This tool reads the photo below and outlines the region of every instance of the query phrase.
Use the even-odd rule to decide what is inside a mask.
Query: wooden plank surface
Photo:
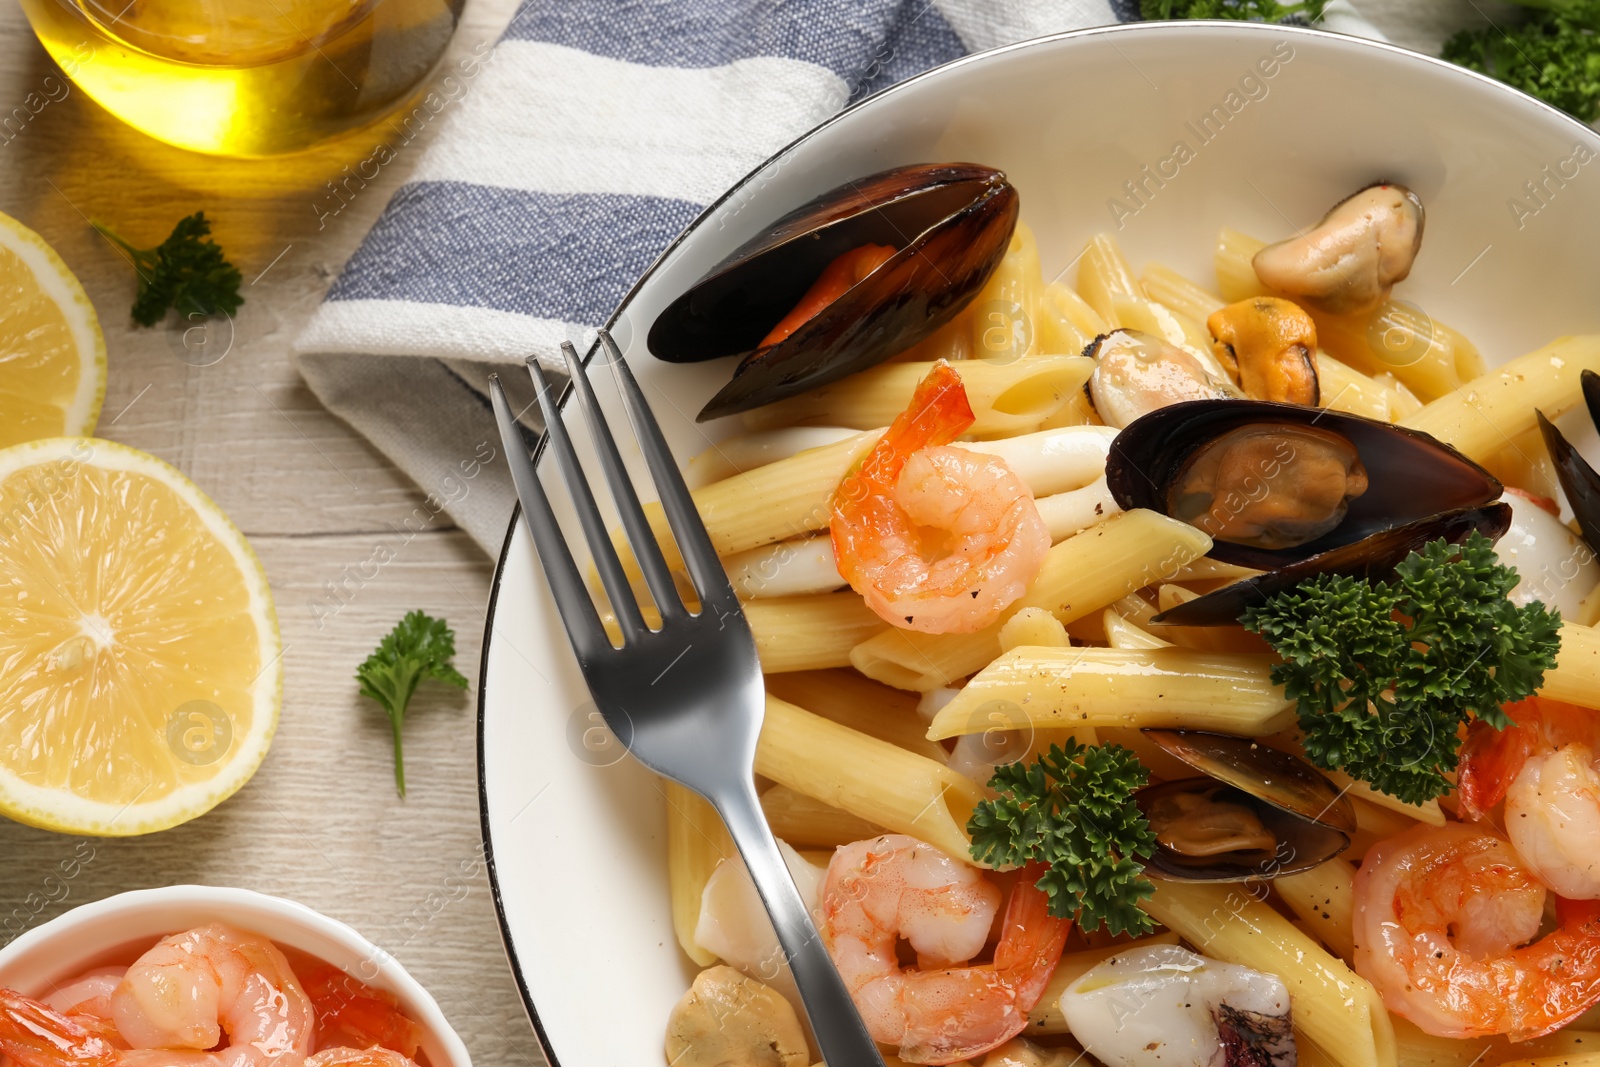
[[[286,648],[284,706],[281,728],[265,766],[241,793],[201,820],[149,838],[92,842],[93,860],[62,889],[43,880],[81,841],[0,821],[0,941],[82,903],[125,890],[178,883],[231,884],[289,897],[350,923],[399,959],[437,998],[482,1067],[542,1062],[502,951],[481,854],[476,787],[475,686],[491,564],[458,529],[433,528],[403,545],[394,532],[424,495],[382,456],[318,404],[290,365],[289,344],[447,114],[441,115],[338,215],[322,222],[327,182],[370,152],[382,129],[284,160],[229,162],[173,149],[125,127],[75,89],[0,146],[0,209],[42,233],[84,282],[108,339],[109,382],[99,435],[152,452],[188,473],[249,535],[271,579]],[[108,220],[129,237],[155,244],[181,216],[203,208],[248,284],[230,348],[220,362],[198,367],[178,329],[136,330],[127,319],[135,282],[127,262],[89,228],[86,217]],[[411,707],[406,728],[409,798],[401,802],[393,788],[387,721],[375,705],[358,696],[353,670],[391,625],[412,607],[448,618],[458,634],[458,666],[475,684],[468,694],[426,684]],[[39,46],[15,3],[0,4],[0,112],[59,73]],[[451,49],[458,54],[498,37],[515,0],[472,0]],[[343,583],[383,543],[396,555],[369,580]],[[329,599],[330,581],[354,591]]]

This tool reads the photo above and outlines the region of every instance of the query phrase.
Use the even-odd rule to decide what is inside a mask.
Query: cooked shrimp
[[[1021,1032],[1060,958],[1071,923],[1047,915],[1048,897],[1033,885],[1042,871],[1026,869],[1011,894],[992,964],[968,964],[986,943],[1002,894],[978,871],[907,835],[888,835],[838,848],[831,862],[822,892],[822,936],[874,1040],[898,1047],[898,1056],[909,1063],[949,1064],[993,1049]],[[918,969],[903,969],[897,961],[896,944],[902,936],[918,954]]]
[[[85,974],[58,988],[42,1001],[51,1008],[66,1014],[90,1014],[109,1019],[111,1015],[111,997],[126,972],[126,968],[117,967],[97,970]]]
[[[417,1067],[413,1060],[390,1049],[376,1046],[368,1049],[334,1048],[317,1053],[304,1061],[304,1067]]]
[[[947,445],[974,422],[964,389],[955,371],[941,360],[917,388],[910,406],[895,420],[859,471],[844,478],[836,494],[830,525],[834,556],[840,573],[876,613],[896,626],[931,633],[965,633],[983,629],[1023,594],[1050,548],[1050,536],[1026,485],[1001,458]]]
[[[1430,1034],[1458,1039],[1503,1034],[1525,1041],[1556,1030],[1600,1001],[1600,903],[1556,899],[1557,929],[1537,941],[1547,892],[1507,841],[1486,827],[1451,822],[1440,828],[1424,824],[1372,846],[1355,877],[1355,969],[1376,987],[1389,1010],[1406,1017]]]
[[[41,1002],[7,989],[0,989],[0,1061],[15,1064],[19,1067],[120,1067],[122,1054],[114,1043],[65,1013]]]
[[[113,1017],[122,1035],[133,1048],[214,1050],[226,1032],[229,1042],[223,1062],[264,1067],[297,1067],[310,1052],[315,1028],[314,1009],[280,950],[267,939],[215,924],[163,938],[130,967],[112,998]]]
[[[1600,767],[1595,750],[1600,744],[1600,726],[1593,711],[1536,696],[1505,709],[1515,725],[1500,732],[1479,721],[1469,732],[1459,773],[1462,814],[1481,819],[1503,798],[1505,831],[1510,842],[1537,877],[1558,895],[1571,899],[1600,900]]]

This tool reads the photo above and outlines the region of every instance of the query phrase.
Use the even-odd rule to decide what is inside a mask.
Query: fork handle
[[[740,852],[770,916],[808,1014],[823,1060],[834,1067],[883,1067],[884,1062],[825,947],[790,873],[763,813],[751,781],[724,795],[710,797]]]

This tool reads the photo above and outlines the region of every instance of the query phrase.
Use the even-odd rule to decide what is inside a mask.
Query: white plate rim
[[[614,328],[640,290],[671,255],[726,203],[791,152],[868,104],[959,67],[991,61],[1005,55],[1073,39],[1171,31],[1178,24],[1187,32],[1215,32],[1285,34],[1385,54],[1405,63],[1419,63],[1439,69],[1448,76],[1478,82],[1562,121],[1591,137],[1596,129],[1547,103],[1487,75],[1426,54],[1389,43],[1305,26],[1225,20],[1195,20],[1181,23],[1144,21],[1114,24],[1058,32],[965,55],[902,80],[847,107],[796,137],[748,172],[699,213],[659,254],[619,301],[602,328]],[[488,667],[497,608],[506,564],[522,513],[520,504],[514,506],[495,566],[486,613],[480,654],[477,729],[477,778],[483,851],[500,937],[519,996],[548,1067],[562,1067],[552,1048],[527,982],[511,932],[494,853],[485,762]],[[535,466],[543,459],[546,439],[542,434],[531,453]],[[572,391],[569,385],[556,400],[563,411]],[[586,367],[598,348],[597,341],[581,357]]]

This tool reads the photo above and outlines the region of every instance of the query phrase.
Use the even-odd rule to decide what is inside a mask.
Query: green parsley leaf
[[[1054,744],[1034,762],[997,766],[989,784],[1000,796],[978,803],[968,824],[974,858],[998,866],[1019,866],[1037,861],[1050,867],[1035,885],[1048,895],[1050,915],[1075,919],[1084,931],[1094,931],[1104,924],[1112,934],[1149,933],[1154,924],[1138,903],[1154,894],[1141,861],[1151,856],[1157,841],[1131,795],[1148,782],[1148,772],[1132,752],[1118,745],[1084,746],[1069,740],[1065,748]]]
[[[469,681],[449,663],[456,651],[453,631],[444,620],[432,618],[421,611],[411,611],[398,623],[355,672],[362,694],[378,702],[390,719],[393,733],[396,784],[401,797],[406,793],[403,756],[402,725],[405,711],[419,683],[426,678],[432,678],[460,689],[466,689]]]
[[[1600,0],[1517,0],[1526,6],[1541,9],[1519,24],[1460,31],[1444,43],[1442,58],[1495,78],[1544,101],[1585,122],[1592,122],[1600,112],[1600,11]]]
[[[1314,577],[1246,611],[1240,622],[1262,636],[1285,661],[1272,669],[1272,678],[1295,701],[1308,759],[1323,769],[1340,770],[1408,803],[1421,803],[1449,792],[1446,775],[1457,768],[1460,726],[1475,716],[1500,729],[1508,722],[1501,706],[1536,693],[1560,646],[1560,616],[1536,601],[1519,608],[1506,598],[1518,579],[1514,570],[1499,563],[1490,540],[1475,532],[1460,547],[1438,539],[1399,565],[1392,584],[1328,575]]]
[[[102,223],[92,222],[95,229],[125,252],[132,260],[139,282],[131,314],[135,322],[146,327],[157,325],[172,307],[184,318],[196,316],[233,315],[244,301],[238,290],[243,277],[238,269],[227,261],[220,246],[206,238],[212,230],[202,211],[181,219],[167,238],[155,248],[138,249]]]
[[[1189,19],[1212,19],[1269,22],[1282,22],[1290,19],[1307,22],[1321,21],[1327,0],[1304,0],[1298,3],[1283,4],[1270,0],[1141,0],[1140,7],[1141,17],[1147,21],[1159,21]]]

